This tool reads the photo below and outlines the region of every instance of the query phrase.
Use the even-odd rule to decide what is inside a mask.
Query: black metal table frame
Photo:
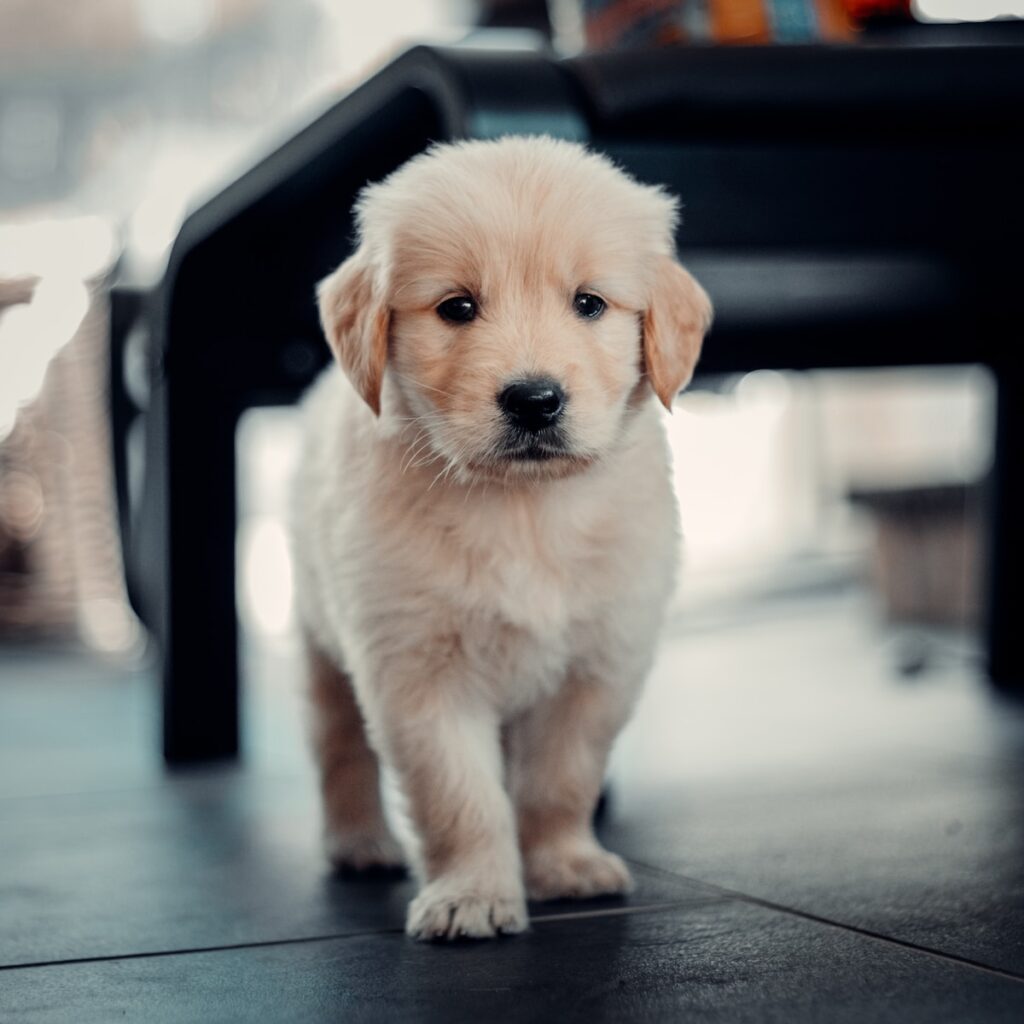
[[[962,48],[813,47],[596,56],[561,62],[543,53],[417,48],[400,57],[187,219],[173,248],[163,285],[145,308],[154,332],[144,502],[124,532],[132,593],[159,644],[164,693],[164,755],[172,763],[235,756],[239,747],[239,670],[235,586],[235,435],[238,418],[249,405],[293,401],[326,358],[313,310],[313,283],[345,256],[350,240],[349,204],[361,184],[383,176],[432,141],[538,132],[576,139],[601,147],[639,175],[679,188],[688,207],[682,236],[688,262],[716,298],[719,317],[700,369],[707,372],[784,368],[983,363],[995,372],[998,390],[997,438],[992,476],[986,639],[989,673],[1000,684],[1017,687],[1024,678],[1024,660],[1013,626],[1022,595],[1024,490],[1014,465],[1024,440],[1018,343],[1020,300],[1012,264],[1022,219],[1017,197],[998,192],[1023,177],[1019,47]],[[917,192],[900,180],[895,200],[876,178],[886,168],[923,175]],[[969,201],[949,192],[949,183],[966,179],[976,193]],[[731,181],[734,166],[754,168]],[[940,177],[930,189],[928,167]],[[803,181],[790,189],[787,173]]]

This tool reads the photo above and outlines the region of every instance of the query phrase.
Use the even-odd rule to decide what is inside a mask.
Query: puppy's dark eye
[[[443,320],[453,323],[467,323],[473,320],[477,314],[477,306],[473,299],[467,296],[457,296],[441,302],[437,309],[437,313]]]
[[[576,294],[573,301],[574,310],[580,317],[588,319],[596,319],[602,314],[606,307],[605,301],[598,296],[593,294],[580,292]]]

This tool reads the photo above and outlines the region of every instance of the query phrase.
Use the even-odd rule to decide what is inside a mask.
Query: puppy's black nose
[[[535,378],[512,383],[498,395],[498,402],[507,419],[517,427],[533,433],[555,425],[561,417],[565,402],[564,390],[554,381],[546,378]]]

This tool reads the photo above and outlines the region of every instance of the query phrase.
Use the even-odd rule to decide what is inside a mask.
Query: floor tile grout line
[[[88,957],[63,958],[15,964],[0,964],[0,972],[63,966],[78,966],[98,963],[171,957],[249,949],[257,949],[278,946],[287,946],[400,933],[400,928],[372,929],[346,933],[340,933],[228,944],[100,955]]]
[[[541,926],[546,923],[648,914],[687,908],[698,908],[723,903],[732,902],[731,898],[717,895],[711,895],[700,899],[681,899],[631,906],[625,906],[550,914],[533,918],[530,923]]]
[[[256,949],[391,935],[404,935],[404,928],[393,927],[259,941],[173,949],[99,955],[88,957],[62,958],[21,963],[0,964],[0,972],[64,966],[75,966],[108,962],[181,956],[249,949]],[[655,903],[543,915],[531,918],[531,926],[575,920],[648,914],[691,907],[700,907],[728,902],[728,897],[710,896],[706,899],[661,901]]]
[[[880,943],[892,945],[955,965],[962,966],[1024,985],[1024,975],[945,951],[854,925],[849,924],[757,898],[737,893],[733,898],[738,901],[760,906],[807,920],[815,923],[856,934]]]
[[[683,882],[699,885],[719,893],[722,899],[745,903],[793,916],[818,924],[859,935],[877,942],[892,945],[950,963],[969,968],[1019,983],[1024,983],[1024,975],[965,957],[840,921],[818,915],[697,879],[630,858],[625,858],[631,864]]]

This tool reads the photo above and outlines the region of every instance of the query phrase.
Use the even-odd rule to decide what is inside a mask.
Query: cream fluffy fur
[[[610,746],[628,716],[650,664],[663,607],[673,585],[677,525],[656,395],[667,406],[692,373],[711,314],[707,296],[672,256],[675,201],[578,146],[545,138],[510,138],[436,147],[362,193],[357,209],[359,244],[354,254],[319,288],[323,326],[340,367],[326,372],[304,401],[305,447],[295,490],[294,533],[300,613],[307,638],[328,852],[337,864],[361,869],[405,860],[384,819],[379,790],[379,761],[395,773],[417,841],[406,854],[422,885],[409,910],[407,931],[417,938],[484,936],[521,931],[527,924],[525,895],[540,899],[625,892],[632,883],[622,859],[600,847],[590,825]],[[564,450],[545,460],[508,458],[507,428],[495,398],[509,382],[538,375],[557,380],[565,391]],[[464,295],[474,298],[480,314],[470,323],[451,324],[436,313],[444,299]],[[599,295],[608,304],[600,318],[585,320],[572,307],[579,291]]]

